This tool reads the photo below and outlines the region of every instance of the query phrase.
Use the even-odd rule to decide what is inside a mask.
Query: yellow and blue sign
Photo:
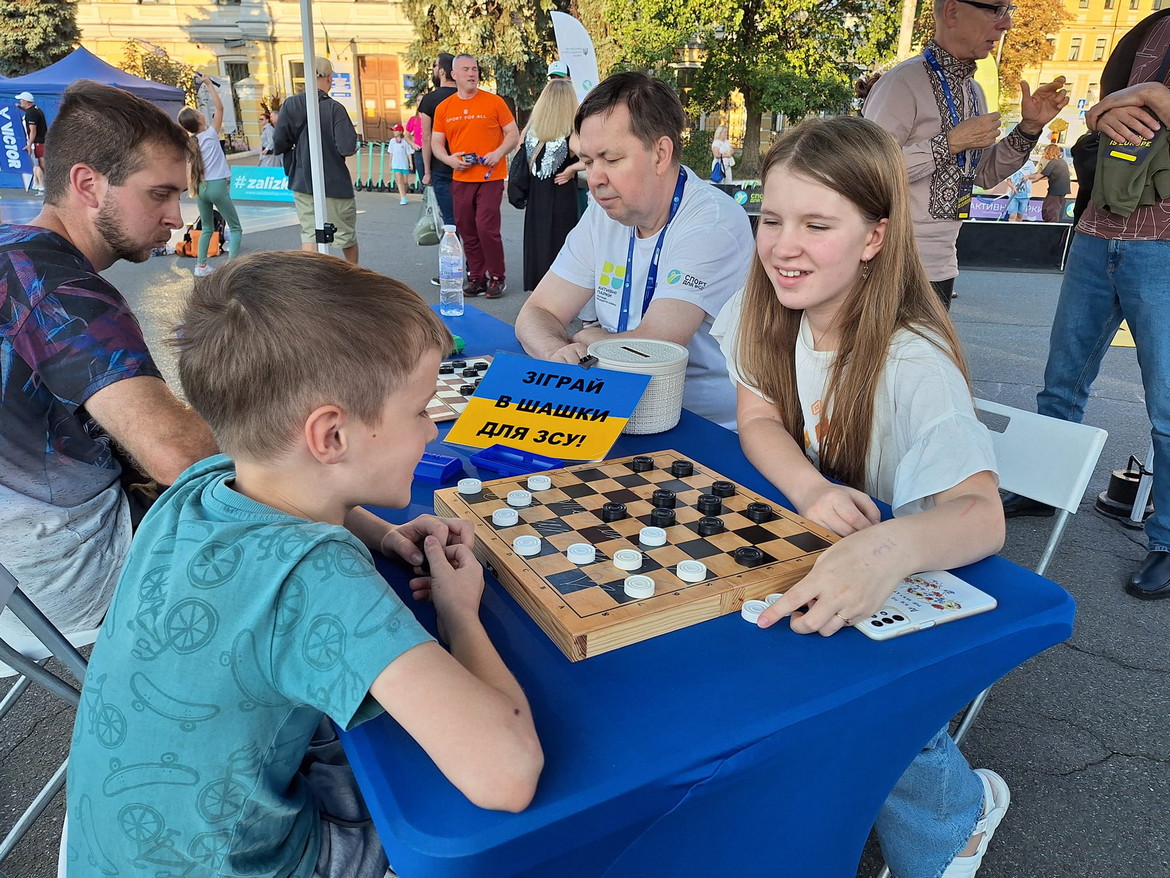
[[[552,457],[574,460],[604,459],[627,423],[650,381],[650,376],[537,360],[510,354],[497,354],[476,392],[446,438],[448,442],[482,448],[497,444]]]

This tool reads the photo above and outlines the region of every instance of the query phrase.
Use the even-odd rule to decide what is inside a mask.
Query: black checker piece
[[[831,543],[811,533],[806,532],[791,535],[784,538],[787,541],[801,549],[810,552],[820,550],[829,547]]]

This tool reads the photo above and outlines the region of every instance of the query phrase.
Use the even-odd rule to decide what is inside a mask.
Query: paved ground
[[[1144,456],[1149,437],[1134,349],[1111,349],[1085,419],[1111,433],[1082,511],[1074,517],[1049,575],[1075,595],[1079,609],[1074,638],[1029,662],[998,684],[965,748],[974,764],[995,767],[1012,785],[1013,805],[980,872],[981,878],[1163,878],[1170,878],[1170,842],[1164,825],[1170,794],[1170,692],[1166,643],[1170,620],[1170,602],[1145,604],[1121,593],[1121,582],[1145,555],[1142,537],[1093,513],[1090,500],[1106,487],[1109,471],[1122,467],[1129,453]],[[1047,332],[1061,279],[1057,275],[969,271],[961,275],[952,313],[964,342],[978,395],[1031,410],[1047,350]],[[0,827],[6,832],[20,803],[65,753],[73,716],[45,698],[30,701],[0,727]],[[415,247],[409,233],[418,214],[417,198],[403,208],[392,195],[359,194],[359,237],[364,265],[401,278],[434,303],[438,292],[428,281],[436,273],[437,249]],[[107,272],[138,310],[152,341],[164,334],[190,289],[192,261],[160,256],[141,266],[120,265]],[[59,802],[1,867],[13,878],[53,876],[61,809]],[[1027,567],[1036,563],[1051,520],[1024,519],[1010,522],[1005,555]],[[279,217],[257,215],[245,222],[267,224],[269,231],[246,231],[245,252],[296,247],[296,229],[270,227]],[[504,205],[504,238],[513,279],[521,278],[522,213]],[[502,300],[473,304],[511,323],[524,297],[513,287]],[[0,203],[0,216],[7,221],[20,207],[7,199]],[[858,876],[876,874],[876,860],[867,855]],[[801,843],[799,839],[784,839],[782,829],[770,834],[769,843]],[[165,348],[155,343],[156,355],[167,359]]]

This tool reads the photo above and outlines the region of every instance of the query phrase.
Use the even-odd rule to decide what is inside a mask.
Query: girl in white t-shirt
[[[744,453],[793,503],[800,514],[843,537],[822,554],[808,575],[760,617],[765,628],[788,616],[794,632],[830,635],[879,609],[902,578],[919,571],[968,565],[1000,550],[1005,533],[989,436],[975,416],[965,368],[954,328],[928,283],[917,252],[909,210],[907,178],[899,148],[882,128],[857,116],[808,120],[785,132],[767,154],[761,175],[765,185],[755,255],[744,290],[730,301],[714,325],[737,388],[737,420]],[[886,859],[897,878],[972,877],[1011,798],[1006,783],[992,771],[973,772],[943,728],[907,769],[881,810],[876,826]],[[870,494],[894,506],[894,518],[883,522]]]
[[[388,151],[391,157],[392,171],[400,197],[400,204],[408,204],[407,194],[408,177],[411,172],[412,152],[412,146],[404,137],[404,127],[400,124],[395,124],[392,129],[394,138],[388,143]]]
[[[213,270],[207,261],[211,233],[214,229],[214,210],[218,208],[230,231],[228,246],[229,259],[237,255],[242,239],[242,227],[230,195],[231,172],[220,142],[223,117],[223,104],[216,87],[197,73],[196,87],[206,87],[214,107],[213,117],[210,125],[202,113],[192,108],[184,108],[178,115],[178,123],[193,136],[188,169],[189,192],[199,207],[202,232],[199,239],[197,263],[193,271],[196,277],[208,276]]]

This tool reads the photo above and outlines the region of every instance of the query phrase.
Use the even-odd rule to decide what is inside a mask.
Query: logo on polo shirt
[[[704,289],[709,283],[689,274],[685,274],[680,270],[676,269],[672,269],[667,273],[666,280],[667,284],[674,285],[680,283],[685,286],[700,290]]]
[[[607,287],[614,290],[621,290],[623,286],[626,272],[626,267],[621,265],[616,265],[608,261],[603,261],[603,266],[599,281],[600,287]]]

